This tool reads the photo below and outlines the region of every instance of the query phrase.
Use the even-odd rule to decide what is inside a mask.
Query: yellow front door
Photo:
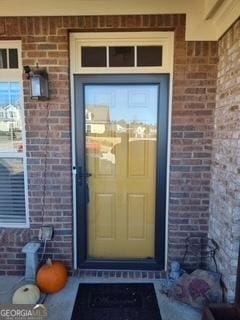
[[[158,98],[158,86],[153,84],[117,85],[85,85],[84,90],[86,167],[91,176],[87,179],[88,187],[88,199],[87,212],[88,246],[87,251],[88,259],[139,259],[154,258],[155,220],[156,155],[157,145],[157,120]]]

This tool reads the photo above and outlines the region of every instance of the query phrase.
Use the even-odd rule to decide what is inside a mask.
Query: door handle
[[[85,173],[84,176],[87,177],[91,177],[93,175],[90,173]]]
[[[81,178],[88,178],[92,176],[92,174],[90,173],[84,172],[81,166],[79,166],[77,172],[77,183],[81,185],[82,185],[82,184],[83,179]]]

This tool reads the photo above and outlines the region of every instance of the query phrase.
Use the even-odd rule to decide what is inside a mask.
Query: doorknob
[[[90,173],[84,172],[81,166],[79,166],[78,169],[77,175],[80,177],[89,177],[93,175]]]
[[[87,177],[91,177],[93,175],[90,173],[85,173],[84,176]]]
[[[88,178],[92,176],[92,174],[90,173],[84,172],[81,166],[79,166],[77,172],[77,184],[78,182],[81,186],[82,182],[82,178]]]

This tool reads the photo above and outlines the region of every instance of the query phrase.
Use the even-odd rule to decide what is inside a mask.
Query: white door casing
[[[74,82],[73,78],[75,74],[124,74],[128,73],[135,74],[162,74],[166,73],[170,75],[169,92],[169,102],[168,125],[168,145],[166,191],[166,215],[165,238],[165,269],[167,269],[168,247],[168,219],[169,197],[169,185],[170,163],[171,120],[172,108],[172,90],[173,68],[174,46],[174,32],[157,32],[126,32],[82,33],[70,33],[70,74],[71,96],[72,139],[72,150],[73,182],[74,187],[76,184],[76,175],[75,130],[75,117],[74,94]],[[155,45],[162,46],[162,66],[146,67],[140,67],[136,65],[136,61],[133,67],[110,67],[108,53],[107,56],[107,63],[106,67],[81,67],[81,47],[102,46],[102,47],[117,46],[135,46],[135,56],[136,54],[136,46],[153,46]],[[73,267],[77,269],[77,228],[76,217],[77,213],[76,204],[76,188],[73,187],[73,244],[74,262]]]

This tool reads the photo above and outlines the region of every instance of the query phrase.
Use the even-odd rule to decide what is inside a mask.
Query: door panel
[[[145,240],[146,238],[146,228],[147,220],[146,222],[147,212],[147,198],[146,194],[144,195],[128,194],[127,207],[127,236],[128,240]]]
[[[158,85],[137,85],[85,85],[84,90],[86,132],[85,136],[86,154],[86,166],[91,175],[88,181],[89,199],[87,210],[88,222],[88,258],[93,259],[141,259],[154,257],[155,205],[157,128]]]
[[[162,268],[164,264],[166,179],[168,104],[168,75],[90,75],[80,76],[76,75],[74,81],[75,89],[76,123],[76,156],[77,172],[76,181],[77,221],[77,233],[78,263],[79,267],[96,268]]]

